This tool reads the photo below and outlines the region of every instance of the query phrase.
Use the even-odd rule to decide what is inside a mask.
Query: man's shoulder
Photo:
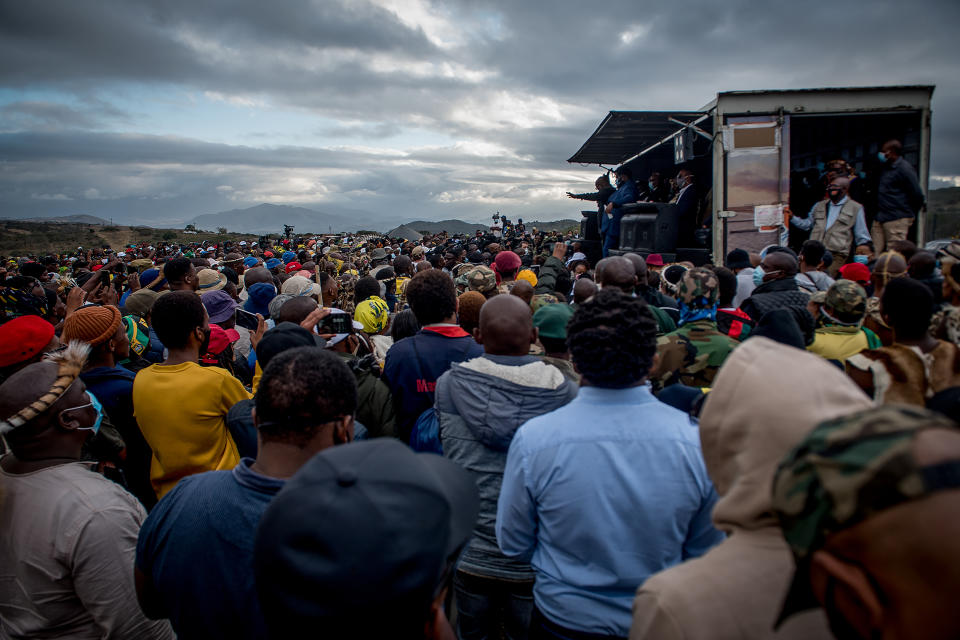
[[[161,499],[150,513],[144,526],[145,531],[161,526],[171,518],[178,518],[186,515],[192,521],[197,520],[192,514],[209,514],[212,507],[222,516],[226,506],[224,499],[231,495],[243,493],[243,488],[233,477],[233,470],[214,470],[188,476],[182,479]]]
[[[728,347],[732,348],[740,344],[725,333],[719,331],[715,322],[708,323],[696,323],[695,326],[691,326],[686,336],[695,346],[700,347],[707,345],[714,347]]]

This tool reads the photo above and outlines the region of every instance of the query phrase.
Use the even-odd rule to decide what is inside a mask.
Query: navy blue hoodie
[[[472,337],[456,325],[436,325],[423,328],[418,334],[399,341],[390,348],[386,356],[382,377],[393,395],[395,410],[395,434],[405,443],[409,442],[410,434],[417,419],[425,410],[433,406],[436,381],[455,362],[460,362],[482,355],[483,349]]]

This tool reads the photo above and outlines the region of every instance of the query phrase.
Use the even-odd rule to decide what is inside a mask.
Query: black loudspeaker
[[[600,235],[599,231],[596,211],[580,211],[583,216],[581,221],[580,232],[580,236],[583,240],[592,241],[600,241]]]
[[[596,264],[602,257],[602,244],[599,239],[595,240],[581,240],[580,243],[582,252],[586,255],[591,267],[596,265]]]
[[[676,261],[680,262],[687,261],[692,263],[696,266],[702,266],[711,262],[711,253],[709,249],[701,248],[678,248],[676,256]]]
[[[624,206],[625,214],[621,221],[620,249],[628,251],[655,253],[675,252],[676,248],[678,231],[677,207],[673,204],[651,203],[640,203]]]

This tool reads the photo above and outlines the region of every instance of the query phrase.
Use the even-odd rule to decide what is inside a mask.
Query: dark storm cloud
[[[433,50],[423,34],[400,25],[394,15],[382,9],[361,3],[293,1],[278,3],[217,1],[203,2],[135,2],[115,0],[86,3],[58,0],[46,2],[0,2],[0,52],[5,62],[0,69],[0,77],[13,84],[32,84],[38,82],[62,82],[70,86],[82,79],[108,79],[140,82],[156,80],[184,81],[230,79],[210,57],[198,56],[190,36],[242,53],[254,47],[266,47],[296,55],[304,47],[331,48],[340,47],[379,51],[402,51],[428,56]],[[242,63],[232,69],[236,74],[243,67]]]
[[[336,167],[362,160],[365,155],[343,150],[335,151],[310,147],[261,148],[211,143],[195,140],[162,136],[104,133],[70,132],[60,134],[32,133],[0,134],[0,160],[9,162],[26,161],[40,161],[51,162],[60,160],[89,162],[99,164],[123,164],[244,165],[270,167]]]

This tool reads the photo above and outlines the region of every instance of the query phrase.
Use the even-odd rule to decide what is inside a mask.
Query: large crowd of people
[[[841,181],[832,182],[811,226],[839,217],[862,248],[848,264],[834,236],[808,239],[798,250],[774,245],[757,254],[733,248],[719,267],[665,262],[660,254],[609,256],[591,265],[572,234],[513,228],[508,233],[401,238],[341,235],[99,248],[5,258],[0,279],[0,638],[400,638],[473,639],[960,638],[954,600],[960,575],[960,241],[931,254],[900,238],[875,254]],[[651,178],[649,189],[663,198],[666,188]]]

